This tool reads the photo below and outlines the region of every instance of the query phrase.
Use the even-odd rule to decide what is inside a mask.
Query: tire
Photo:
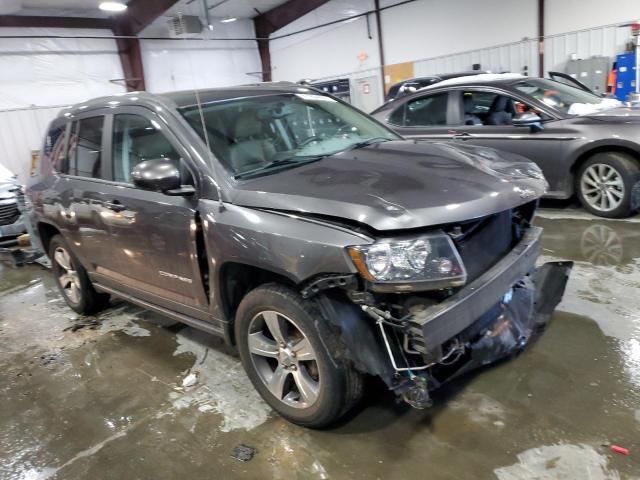
[[[269,405],[284,418],[300,426],[315,428],[325,427],[336,421],[355,405],[362,395],[363,379],[344,358],[336,354],[341,345],[339,336],[323,317],[314,302],[302,299],[300,295],[288,288],[277,284],[266,284],[249,292],[241,302],[236,315],[235,328],[236,341],[243,366],[256,390]],[[284,349],[276,337],[287,342]],[[273,381],[284,377],[284,381]],[[269,380],[273,388],[268,387]]]
[[[595,154],[580,167],[576,179],[576,190],[578,198],[585,209],[595,215],[607,218],[625,218],[633,213],[631,202],[633,185],[640,180],[640,167],[634,158],[624,153],[614,152],[604,152]],[[603,182],[602,178],[609,178],[609,174],[613,175],[610,180]]]
[[[59,289],[69,307],[81,314],[92,314],[108,306],[110,295],[96,292],[89,278],[87,273],[62,236],[58,234],[51,238],[49,248],[49,255],[52,265],[52,271]]]

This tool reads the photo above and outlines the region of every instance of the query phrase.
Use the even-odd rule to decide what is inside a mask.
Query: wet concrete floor
[[[543,336],[519,357],[461,379],[436,395],[436,407],[420,412],[395,403],[392,395],[376,382],[369,386],[367,400],[341,424],[331,430],[315,431],[298,428],[275,416],[253,391],[237,359],[228,353],[219,340],[122,302],[97,316],[79,318],[62,302],[49,272],[38,265],[18,268],[0,264],[0,479],[255,479],[414,479],[639,479],[640,467],[640,218],[623,221],[598,220],[579,210],[542,210],[536,222],[545,228],[543,260],[568,259],[577,262],[564,299]],[[241,442],[257,449],[254,459],[244,464],[230,456],[232,449]],[[629,457],[612,453],[606,446],[614,443],[630,449]],[[183,388],[183,379],[193,372],[197,378],[195,385]]]

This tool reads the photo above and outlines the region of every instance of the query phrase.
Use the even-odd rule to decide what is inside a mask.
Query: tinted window
[[[101,178],[101,146],[104,117],[92,117],[73,122],[69,144],[69,165],[68,174],[92,178]]]
[[[473,91],[471,92],[464,92],[463,95],[465,114],[486,114],[489,110],[497,94],[489,92],[483,92]]]
[[[159,125],[144,117],[132,114],[119,114],[114,116],[113,135],[113,177],[115,181],[131,183],[131,172],[135,165],[145,160],[161,158],[165,158],[175,161],[179,166],[180,156],[162,132]]]
[[[411,101],[406,104],[405,121],[405,126],[431,126],[446,125],[447,97],[448,93],[440,93],[442,94],[433,95],[416,99]]]
[[[446,125],[447,107],[447,103],[448,93],[439,94],[422,97],[409,101],[401,107],[397,109],[390,115],[389,120],[391,124],[402,126],[433,126]]]
[[[64,140],[66,128],[66,124],[62,124],[51,128],[47,133],[45,140],[41,157],[41,166],[46,169],[53,168],[56,172],[66,173],[66,165],[64,165]]]

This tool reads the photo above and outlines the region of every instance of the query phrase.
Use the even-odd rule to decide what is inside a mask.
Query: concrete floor
[[[364,404],[338,427],[327,431],[312,431],[296,427],[274,415],[252,389],[238,361],[214,338],[121,302],[95,318],[79,318],[62,302],[49,272],[38,266],[14,268],[0,262],[0,479],[164,479],[187,478],[362,479],[389,478],[470,479],[640,479],[640,218],[623,221],[596,220],[579,210],[541,210],[537,223],[545,228],[543,259],[569,259],[577,262],[564,299],[543,337],[517,358],[469,376],[437,393],[435,408],[420,412],[395,403],[392,395],[374,384]],[[229,455],[239,442],[258,449],[253,460],[244,464]],[[632,450],[629,456],[614,455],[606,446],[614,442]],[[199,381],[190,388],[181,387],[187,373],[196,373]],[[83,323],[96,323],[74,331],[68,328]]]

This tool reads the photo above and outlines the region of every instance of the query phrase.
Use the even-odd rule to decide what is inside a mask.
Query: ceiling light
[[[99,9],[104,10],[102,11],[117,12],[121,12],[127,9],[127,5],[119,2],[111,1],[106,1],[108,2],[103,2],[99,4]]]
[[[235,21],[238,19],[235,17],[227,17],[222,19],[221,18],[221,23],[230,23]]]

